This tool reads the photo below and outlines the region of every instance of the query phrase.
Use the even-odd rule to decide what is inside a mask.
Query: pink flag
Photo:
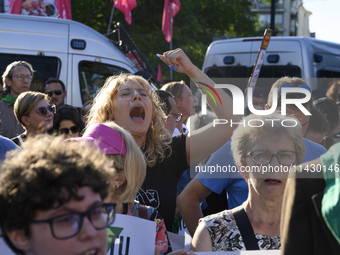
[[[158,67],[157,80],[157,81],[162,82],[162,75],[161,70],[161,66],[159,63]]]
[[[173,19],[174,17],[178,12],[181,8],[180,0],[165,0],[164,5],[163,13],[162,28],[162,32],[164,33],[166,41],[169,42],[171,41],[173,33]],[[171,21],[170,18],[170,4],[171,6]]]
[[[12,14],[21,14],[21,10],[22,0],[8,0],[9,2],[9,6],[10,10],[9,13]]]
[[[62,19],[67,19],[72,20],[71,7],[70,0],[55,0],[55,7],[57,8],[59,16]]]
[[[120,11],[124,13],[126,22],[130,25],[131,25],[132,21],[131,10],[135,8],[137,5],[136,0],[114,0],[115,9],[116,8],[120,10]]]

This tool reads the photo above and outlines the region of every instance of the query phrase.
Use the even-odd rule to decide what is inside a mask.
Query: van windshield
[[[81,61],[79,64],[79,75],[80,87],[82,99],[83,104],[89,100],[93,100],[94,98],[100,90],[100,89],[104,84],[107,78],[113,75],[117,75],[121,73],[130,73],[127,70],[120,67],[102,63],[87,61]]]

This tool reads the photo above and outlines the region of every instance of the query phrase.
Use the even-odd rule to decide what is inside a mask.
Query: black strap
[[[248,217],[244,209],[243,205],[241,205],[231,210],[242,237],[245,245],[246,250],[259,250],[259,247],[252,227]]]

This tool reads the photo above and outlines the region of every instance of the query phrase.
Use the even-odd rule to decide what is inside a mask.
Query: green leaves
[[[257,31],[258,26],[257,16],[250,11],[251,0],[181,0],[181,9],[174,18],[173,49],[180,47],[185,51],[195,65],[202,67],[206,51],[209,44],[213,41],[213,37],[233,37],[262,36],[264,31]],[[158,64],[161,64],[163,77],[163,82],[170,77],[170,73],[169,68],[165,65],[156,57],[156,53],[162,53],[170,49],[170,45],[165,40],[165,38],[161,30],[164,2],[159,0],[137,0],[137,7],[132,10],[132,25],[127,24],[123,13],[115,8],[111,29],[115,23],[121,22],[153,68],[157,71]],[[72,2],[72,13],[73,19],[87,25],[104,34],[107,30],[113,4],[113,0],[78,0]],[[188,77],[174,72],[174,79],[178,80],[182,79],[189,83]]]

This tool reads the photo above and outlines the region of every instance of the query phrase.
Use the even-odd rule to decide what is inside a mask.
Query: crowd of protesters
[[[2,77],[4,95],[0,99],[0,234],[15,254],[106,254],[108,241],[107,226],[114,224],[115,213],[138,217],[156,222],[155,254],[188,254],[185,250],[172,251],[168,232],[178,232],[175,219],[182,218],[193,238],[191,248],[195,252],[212,251],[263,250],[282,250],[283,254],[325,254],[340,254],[340,165],[339,120],[340,82],[335,80],[330,86],[326,97],[315,100],[311,98],[299,106],[289,105],[284,109],[288,115],[281,114],[281,99],[283,88],[299,88],[312,95],[311,89],[303,79],[296,77],[281,77],[269,88],[256,90],[253,96],[257,110],[272,110],[271,115],[233,115],[233,100],[223,89],[214,89],[221,101],[217,105],[212,97],[206,97],[210,108],[208,116],[202,118],[202,113],[195,113],[195,105],[198,101],[185,82],[170,82],[155,92],[146,79],[139,75],[125,74],[109,77],[94,99],[85,104],[81,109],[65,104],[67,93],[65,84],[57,78],[50,78],[44,84],[44,93],[29,91],[35,70],[26,61],[16,61],[7,66]],[[192,63],[181,48],[163,53],[159,59],[188,76],[202,93],[214,86],[214,82]],[[211,178],[210,173],[201,171],[194,179],[190,178],[190,167],[205,169],[219,166],[237,170],[220,173]],[[208,200],[208,204],[221,203],[223,208],[208,211],[210,215],[203,214],[201,203],[212,193],[224,193],[228,196]],[[295,101],[306,96],[300,92],[290,92],[284,96]],[[239,125],[215,125],[214,119],[226,120]],[[292,120],[297,125],[288,127],[281,124]],[[305,114],[300,107],[310,112],[311,116]],[[314,168],[328,171],[308,171]],[[269,169],[282,169],[277,171],[266,171]]]

